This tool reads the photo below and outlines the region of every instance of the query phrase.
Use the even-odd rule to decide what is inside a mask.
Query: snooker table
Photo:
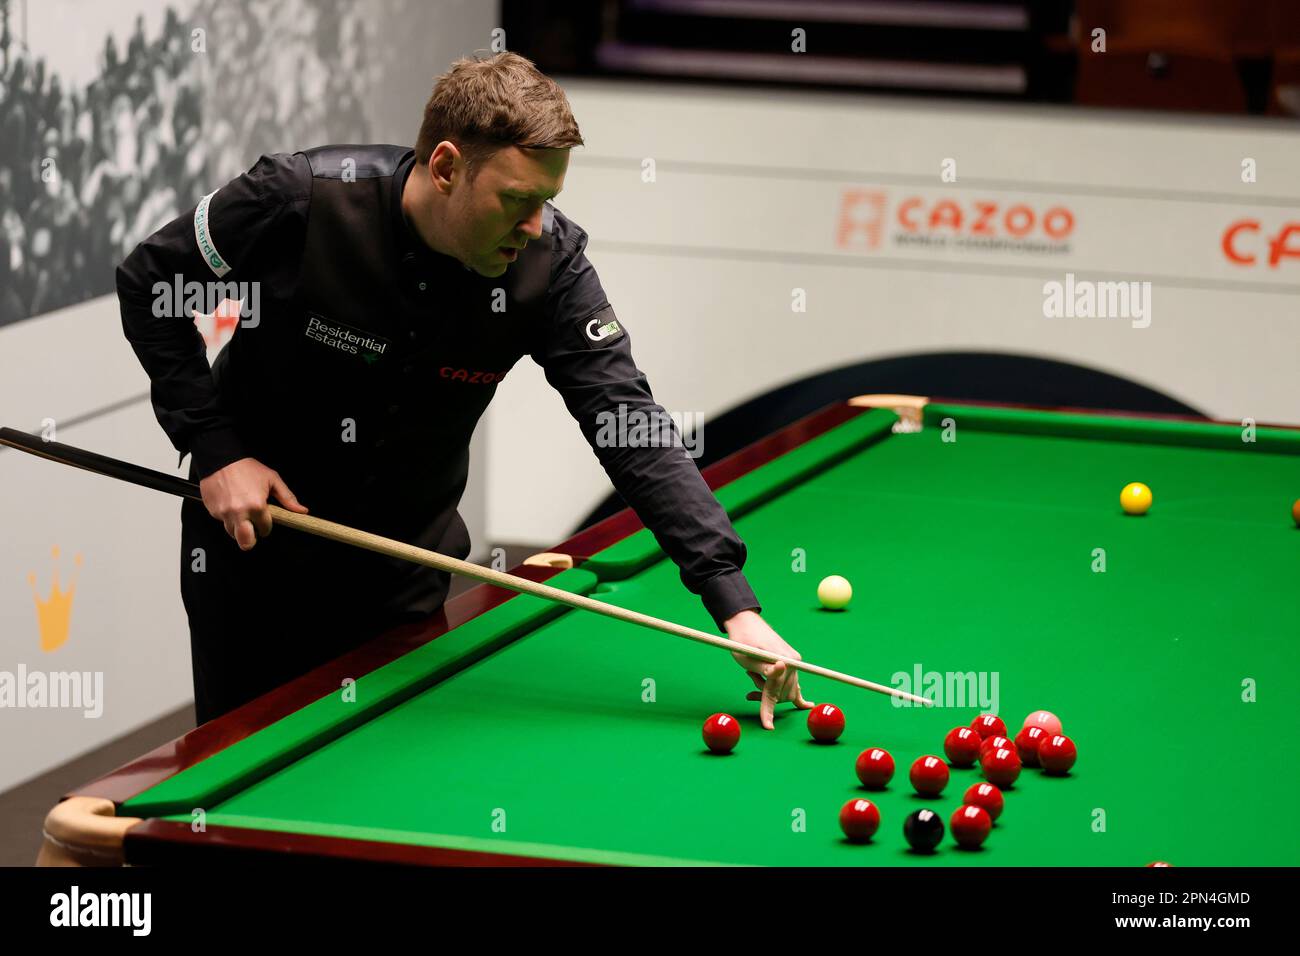
[[[1300,819],[1284,802],[1299,789],[1300,535],[1290,511],[1300,492],[1300,429],[1261,426],[1249,443],[1234,423],[984,405],[895,396],[866,396],[829,407],[704,470],[750,550],[746,570],[770,622],[808,661],[930,695],[938,705],[925,708],[804,674],[805,696],[842,707],[848,727],[836,744],[813,743],[802,713],[782,704],[773,733],[760,729],[750,683],[725,654],[657,632],[482,584],[449,601],[434,619],[398,629],[70,794],[48,817],[40,863],[168,863],[241,858],[469,865],[1140,866],[1159,859],[1181,866],[1300,865]],[[927,806],[948,817],[981,771],[955,769],[942,797],[913,794],[906,773],[916,756],[942,753],[944,733],[990,708],[1004,714],[1013,736],[1026,714],[1042,707],[1059,713],[1080,754],[1070,775],[1053,778],[1026,767],[984,847],[964,852],[947,835],[934,855],[912,854],[900,834],[906,814]],[[513,573],[712,632],[712,623],[649,534],[627,510],[592,527]],[[883,823],[871,844],[849,844],[836,823],[841,804],[862,795],[878,804]],[[854,777],[855,756],[869,745],[890,750],[898,768],[886,791],[867,793]],[[705,717],[720,710],[738,716],[744,732],[732,755],[709,755],[699,733]],[[820,609],[816,583],[833,572],[849,577],[856,591],[847,611]],[[1131,480],[1150,485],[1155,503],[1144,517],[1124,515],[1118,493]]]

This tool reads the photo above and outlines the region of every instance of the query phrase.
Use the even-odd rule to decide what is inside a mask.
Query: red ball
[[[964,805],[971,805],[980,807],[986,810],[992,820],[998,819],[1004,809],[1004,798],[998,787],[990,783],[978,783],[971,786],[966,792],[963,798]]]
[[[1298,527],[1300,527],[1300,499],[1298,499],[1293,503],[1292,510],[1292,517]]]
[[[1045,738],[1040,744],[1038,752],[1038,758],[1045,772],[1051,775],[1063,775],[1069,772],[1077,760],[1077,751],[1074,742],[1067,736],[1057,734]]]
[[[1145,865],[1148,868],[1172,868],[1174,864],[1162,861],[1154,861]]]
[[[981,760],[990,752],[997,749],[1014,749],[1014,743],[1007,737],[1000,735],[994,735],[983,740],[980,746],[979,755]]]
[[[846,802],[841,809],[839,816],[840,825],[846,837],[852,842],[864,842],[870,839],[878,829],[880,822],[879,810],[870,800],[855,798]]]
[[[856,773],[863,786],[873,790],[884,789],[891,779],[895,771],[894,760],[888,752],[879,748],[868,748],[858,756],[855,767]]]
[[[949,781],[949,767],[939,758],[931,754],[917,758],[910,770],[910,781],[915,790],[923,796],[939,796]]]
[[[976,731],[970,727],[954,727],[947,735],[944,742],[944,750],[950,764],[954,767],[964,768],[973,766],[979,755],[979,750],[982,739]]]
[[[826,744],[839,739],[840,734],[844,733],[844,714],[833,704],[819,704],[808,712],[808,733],[812,734],[813,740]]]
[[[972,849],[979,847],[988,836],[992,826],[992,818],[987,810],[979,806],[971,805],[964,805],[953,812],[949,826],[955,840],[961,848]]]
[[[1021,772],[1021,762],[1019,756],[1013,748],[1000,748],[990,752],[981,758],[981,765],[985,778],[991,783],[1003,789],[1011,788]]]
[[[739,722],[729,714],[719,713],[713,715],[707,719],[703,727],[703,741],[710,751],[717,754],[725,754],[730,752],[738,743],[741,733]]]
[[[970,726],[984,739],[994,735],[1006,736],[1007,730],[1006,725],[1000,717],[992,714],[983,714],[976,718]]]
[[[1041,726],[1027,725],[1020,730],[1015,739],[1015,745],[1024,766],[1029,767],[1039,767],[1039,758],[1038,754],[1041,743],[1050,735]]]

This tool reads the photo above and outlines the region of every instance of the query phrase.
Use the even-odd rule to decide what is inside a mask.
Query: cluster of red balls
[[[986,780],[1004,789],[1013,786],[1023,767],[1041,767],[1048,775],[1065,775],[1073,766],[1078,755],[1074,742],[1063,734],[1060,719],[1049,712],[1040,710],[1029,715],[1013,740],[1007,736],[1007,727],[1001,718],[991,714],[983,714],[976,718],[969,727],[954,727],[944,740],[944,751],[953,767],[972,767],[978,761]]]
[[[1074,743],[1062,733],[1060,720],[1045,710],[1030,714],[1014,741],[1006,736],[1007,728],[1001,718],[990,714],[981,715],[968,727],[955,727],[945,738],[944,751],[953,767],[966,768],[979,762],[987,783],[974,784],[965,792],[962,804],[949,817],[949,828],[957,845],[971,850],[983,844],[1005,804],[1001,789],[1010,788],[1019,776],[1022,766],[1041,767],[1049,774],[1067,774],[1078,756]],[[840,824],[847,838],[858,843],[869,839],[879,827],[879,809],[869,800],[859,798],[848,801],[840,811]],[[914,760],[909,772],[910,785],[922,796],[938,797],[950,781],[949,763],[934,755],[924,755]],[[858,756],[855,769],[861,784],[869,790],[883,790],[895,774],[894,758],[884,748],[868,748]],[[932,847],[942,838],[942,823],[936,818],[928,822]]]
[[[939,797],[950,781],[949,766],[968,769],[978,761],[987,782],[972,784],[964,794],[962,803],[949,817],[949,829],[958,845],[972,850],[983,844],[1004,806],[1003,789],[1012,788],[1023,767],[1041,767],[1047,774],[1064,775],[1073,767],[1078,753],[1072,740],[1063,734],[1060,719],[1045,710],[1030,714],[1014,740],[1009,738],[1004,720],[992,714],[982,714],[968,727],[954,727],[945,738],[944,750],[949,762],[931,754],[918,757],[911,766],[908,780],[919,795]],[[849,841],[868,842],[880,826],[880,810],[871,800],[856,797],[843,804],[838,820]],[[896,772],[893,757],[884,748],[870,747],[860,753],[854,767],[859,780],[868,790],[883,790]],[[819,704],[810,710],[806,726],[814,741],[827,744],[840,738],[846,726],[843,712],[833,704]],[[740,724],[731,714],[714,714],[704,723],[703,739],[710,752],[728,754],[740,740]],[[923,810],[911,815],[904,833],[915,849],[930,850],[943,838],[943,823],[933,811]]]

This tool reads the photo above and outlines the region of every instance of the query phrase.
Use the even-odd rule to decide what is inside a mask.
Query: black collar
[[[402,207],[402,197],[406,183],[415,165],[415,150],[409,150],[401,160],[393,176],[392,203],[391,213],[399,258],[403,264],[424,272],[448,270],[454,274],[470,270],[453,257],[430,249],[415,231],[405,217]]]

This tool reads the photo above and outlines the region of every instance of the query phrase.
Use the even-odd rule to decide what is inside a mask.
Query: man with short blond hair
[[[189,618],[198,721],[209,721],[395,625],[435,613],[448,594],[448,574],[308,536],[271,533],[269,500],[454,556],[466,557],[471,543],[457,508],[467,480],[469,438],[498,385],[520,358],[529,354],[558,392],[617,489],[657,539],[722,631],[739,643],[798,656],[765,622],[744,573],[745,547],[680,444],[625,447],[596,440],[601,418],[622,409],[663,417],[584,250],[588,236],[550,203],[563,187],[570,149],[583,140],[562,89],[518,54],[460,59],[436,82],[414,147],[330,146],[267,157],[141,244],[117,271],[124,331],[150,377],[156,416],[200,484],[203,501],[182,508],[182,594]],[[202,338],[188,317],[160,314],[154,289],[180,282],[257,284],[257,304],[209,368]],[[737,654],[735,659],[751,674],[765,727],[780,700],[806,707],[794,671]]]

